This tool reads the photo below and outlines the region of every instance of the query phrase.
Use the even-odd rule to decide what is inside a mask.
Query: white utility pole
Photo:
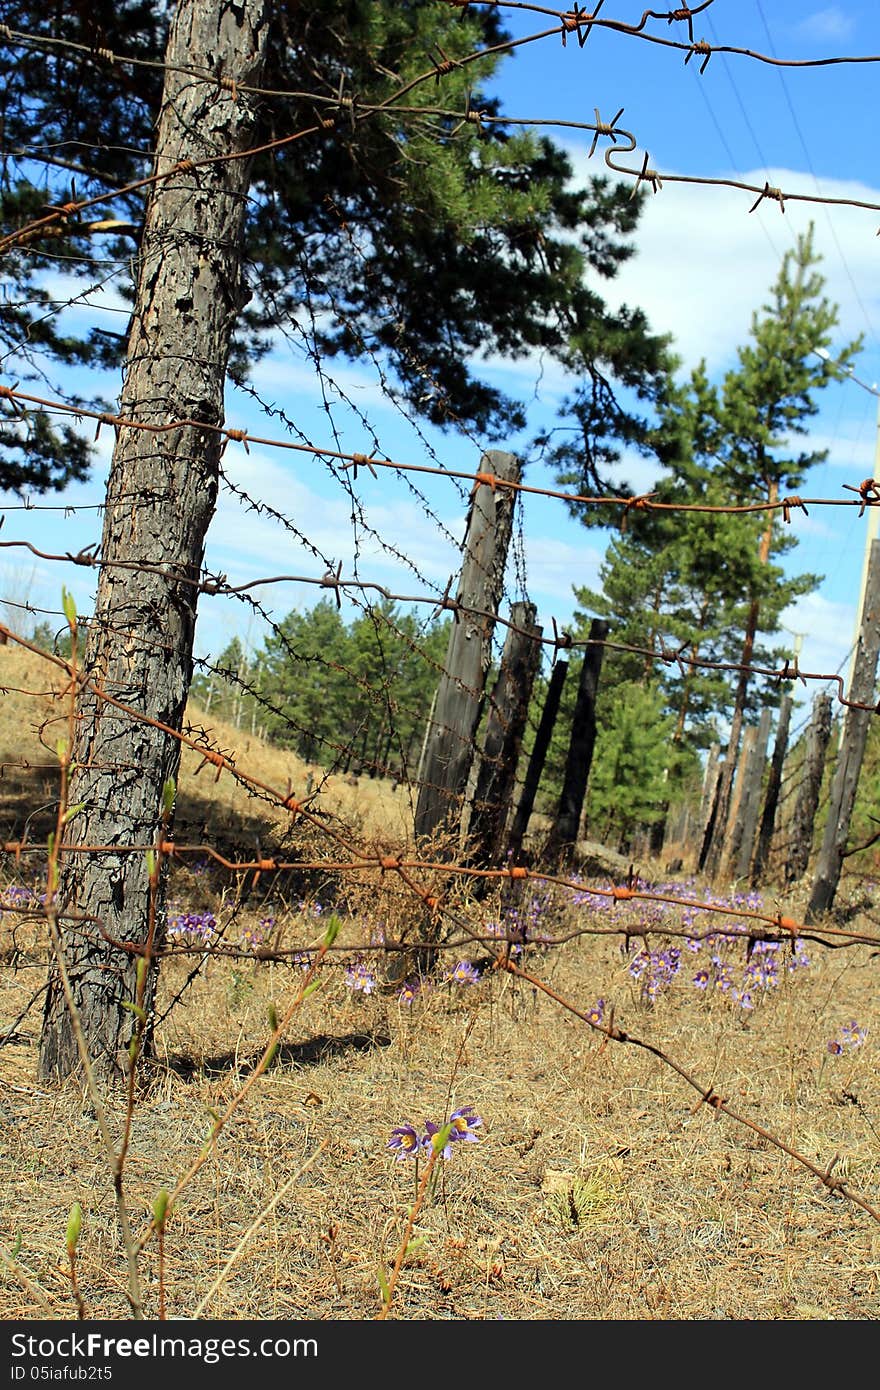
[[[866,539],[853,635],[852,651],[847,679],[844,691],[846,698],[851,698],[859,640],[862,625],[865,597],[872,543],[877,538],[880,527],[880,505],[868,505],[867,510]],[[880,393],[875,386],[871,389],[878,398],[878,405],[873,472],[872,476],[876,484],[880,487]],[[838,751],[842,748],[846,720],[841,716],[838,740]]]

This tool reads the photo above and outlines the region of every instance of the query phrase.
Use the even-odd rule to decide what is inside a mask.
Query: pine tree
[[[751,338],[719,385],[712,384],[702,362],[682,385],[667,390],[649,440],[666,471],[655,485],[652,500],[661,506],[767,504],[768,510],[738,513],[632,509],[610,541],[600,573],[601,591],[578,589],[574,636],[585,638],[593,615],[610,620],[609,642],[637,651],[606,651],[597,710],[609,733],[617,717],[627,729],[630,720],[616,691],[656,693],[664,719],[671,717],[667,793],[674,797],[676,772],[689,777],[693,755],[731,726],[722,795],[728,794],[744,719],[757,714],[754,684],[746,667],[779,664],[783,653],[772,641],[784,608],[821,582],[815,574],[788,575],[779,561],[797,544],[796,535],[781,524],[774,504],[801,487],[809,469],[825,457],[824,451],[797,447],[817,409],[816,394],[847,366],[859,344],[848,344],[833,360],[826,356],[838,313],[824,296],[811,231],[785,256],[768,302],[752,319]],[[586,813],[595,820],[592,774]],[[776,702],[778,691],[763,689],[760,703]],[[621,782],[621,803],[635,793]],[[596,512],[583,516],[587,524],[596,524]]]
[[[596,177],[580,190],[571,185],[571,161],[552,141],[501,123],[498,102],[487,94],[504,34],[495,7],[456,8],[435,0],[403,5],[384,0],[273,0],[265,6],[269,33],[260,85],[277,95],[254,100],[253,147],[283,140],[251,161],[242,255],[246,281],[230,347],[229,374],[240,382],[278,334],[301,339],[308,318],[306,351],[316,358],[380,358],[388,384],[413,410],[441,426],[464,420],[492,438],[523,424],[523,407],[476,374],[478,355],[516,357],[538,348],[603,379],[641,385],[651,394],[665,369],[664,345],[640,314],[610,311],[595,287],[629,257],[640,206],[621,185]],[[104,0],[60,10],[27,0],[0,0],[0,54],[6,79],[0,98],[4,154],[0,174],[4,226],[11,232],[46,214],[46,203],[66,204],[101,196],[101,205],[68,215],[6,249],[3,270],[15,289],[0,304],[0,339],[6,366],[24,380],[41,378],[49,363],[116,368],[124,359],[127,335],[94,329],[83,335],[49,307],[60,277],[74,295],[113,265],[113,285],[133,302],[134,287],[125,274],[143,247],[144,192],[124,190],[150,172],[154,131],[163,95],[161,67],[173,8],[131,0]],[[45,489],[86,475],[90,450],[79,433],[42,412],[3,419],[0,429],[0,487]],[[208,83],[215,89],[224,76],[216,56],[206,55]],[[434,81],[417,82],[431,67],[430,54],[444,55]],[[613,430],[636,428],[618,405]],[[51,292],[44,282],[47,269],[57,274]]]
[[[57,361],[125,365],[119,413],[141,427],[118,429],[108,484],[96,611],[83,663],[72,796],[84,806],[69,825],[71,844],[154,844],[162,823],[163,789],[178,776],[180,729],[191,677],[198,580],[218,487],[225,380],[241,380],[275,333],[296,334],[303,311],[312,325],[306,346],[314,355],[380,356],[409,405],[440,425],[461,419],[497,431],[520,419],[519,407],[478,377],[470,362],[476,352],[598,353],[597,369],[651,382],[663,373],[663,346],[641,323],[610,314],[586,280],[608,274],[629,250],[619,239],[635,227],[638,203],[598,180],[585,190],[569,188],[570,162],[552,142],[490,121],[497,108],[484,92],[499,55],[490,51],[472,64],[467,55],[501,36],[495,9],[355,0],[329,8],[322,0],[181,0],[172,8],[122,0],[52,10],[21,0],[4,0],[2,20],[25,39],[1,35],[8,77],[0,99],[8,158],[0,164],[9,221],[26,235],[10,245],[8,268],[22,310],[10,333],[20,343],[41,313],[29,307],[52,266],[93,275],[95,251],[135,267],[130,328],[125,343],[106,334],[75,340],[47,337],[40,349]],[[92,937],[67,923],[64,938],[75,998],[96,1070],[107,1077],[126,1071],[133,1044],[135,990],[149,1016],[157,971],[137,986],[137,962],[152,930],[150,875],[140,855],[68,855],[63,900],[103,930]],[[41,1042],[41,1074],[62,1077],[81,1066],[58,971],[52,970]],[[24,229],[48,195],[68,210],[40,228]],[[102,57],[107,49],[165,63],[164,71]],[[416,83],[431,48],[445,54],[430,82]],[[101,194],[100,219],[78,203]],[[467,119],[468,102],[487,113],[483,124]],[[129,187],[157,169],[146,195]],[[55,464],[63,467],[63,441],[56,438]],[[603,356],[605,323],[614,361]]]
[[[825,279],[816,269],[821,259],[813,248],[813,225],[785,255],[768,304],[753,316],[750,342],[739,350],[737,367],[724,377],[718,420],[721,428],[715,458],[738,501],[765,501],[768,505],[758,546],[758,564],[744,627],[728,746],[720,785],[716,828],[708,863],[710,870],[722,866],[724,836],[734,770],[746,708],[758,631],[774,632],[780,608],[768,604],[767,568],[773,557],[785,554],[798,542],[780,526],[776,505],[788,491],[796,495],[811,468],[826,458],[827,450],[797,449],[797,437],[809,435],[809,420],[818,413],[817,393],[834,378],[840,376],[860,348],[860,340],[844,346],[833,359],[828,352],[838,320],[838,309],[823,294]]]

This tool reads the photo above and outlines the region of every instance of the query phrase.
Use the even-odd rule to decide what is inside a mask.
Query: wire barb
[[[753,213],[765,198],[777,201],[780,207],[781,212],[785,213],[784,198],[785,196],[780,188],[771,186],[769,182],[765,182],[764,186],[753,204],[749,209],[749,213]]]

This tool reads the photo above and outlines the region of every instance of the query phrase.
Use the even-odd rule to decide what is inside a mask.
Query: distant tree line
[[[303,759],[347,772],[360,771],[399,778],[415,777],[426,720],[446,650],[450,619],[424,624],[388,600],[371,606],[347,623],[334,601],[325,598],[309,610],[292,610],[253,652],[237,637],[193,678],[192,695],[207,713],[259,733],[277,745],[295,750]]]

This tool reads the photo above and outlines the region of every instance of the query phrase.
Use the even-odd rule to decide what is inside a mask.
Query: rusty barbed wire
[[[150,174],[111,191],[51,208],[44,217],[0,238],[0,252],[38,237],[56,224],[100,203],[149,188],[178,174],[281,149],[305,137],[334,129],[343,113],[353,125],[377,115],[402,110],[400,99],[422,84],[444,74],[444,67],[435,62],[430,70],[412,79],[383,101],[373,104],[359,104],[354,96],[322,97],[308,93],[309,101],[337,111],[312,125],[234,154],[207,156],[199,160],[181,160],[167,171]],[[606,163],[614,172],[635,178],[634,193],[644,181],[657,193],[664,180],[739,188],[758,195],[751,212],[767,197],[778,202],[784,212],[785,200],[848,206],[880,212],[880,203],[814,194],[790,193],[766,184],[762,188],[729,180],[680,175],[663,175],[650,167],[647,152],[639,170],[613,164],[612,154],[633,152],[638,146],[634,134],[616,128],[622,109],[610,124],[602,121],[597,109],[595,123],[549,122],[595,132],[591,155],[600,136],[610,138],[613,144],[603,152]],[[686,52],[686,63],[695,53],[703,56],[702,72],[713,52],[738,52],[778,66],[821,66],[842,62],[879,62],[880,56],[857,56],[852,58],[803,60],[783,60],[723,45],[712,48],[703,41],[685,44],[644,33],[619,21],[596,19],[578,10],[559,14],[559,27],[487,47],[455,60],[454,66],[459,68],[493,54],[510,52],[523,45],[560,33],[565,43],[567,34],[586,26],[586,33],[595,24]],[[233,77],[210,75],[210,80],[235,96],[238,88]],[[462,125],[488,118],[467,109],[460,113]],[[497,118],[509,124],[536,124],[528,118]],[[626,146],[617,150],[617,137],[626,138]],[[681,18],[683,12],[668,12]]]
[[[640,21],[633,23],[599,16],[605,0],[599,0],[592,11],[576,4],[566,11],[527,3],[521,0],[491,0],[446,0],[454,8],[466,8],[469,4],[531,12],[558,18],[559,26],[517,42],[532,41],[558,34],[566,47],[568,35],[575,34],[582,49],[594,28],[612,31],[684,53],[686,66],[694,56],[702,58],[700,72],[704,72],[713,53],[722,53],[747,57],[775,67],[811,68],[841,65],[879,63],[880,55],[847,55],[810,59],[786,59],[742,47],[707,43],[693,38],[692,18],[707,9],[712,1],[694,6],[683,6],[667,11],[645,10]],[[687,43],[644,31],[649,19],[664,20],[668,23],[687,23],[689,34]]]
[[[410,875],[412,871],[479,881],[547,883],[582,891],[583,885],[554,873],[536,871],[521,865],[489,868],[394,855],[358,844],[327,824],[309,808],[308,798],[302,800],[237,767],[233,758],[111,696],[100,684],[78,676],[78,691],[88,690],[98,699],[143,724],[158,729],[176,742],[197,752],[203,760],[199,768],[210,765],[216,768],[215,781],[226,771],[232,773],[245,784],[263,792],[294,819],[310,823],[352,857],[335,865],[337,872],[378,871],[381,876],[394,872],[423,898],[436,895],[415,885]],[[656,893],[634,886],[631,873],[629,883],[605,889],[590,887],[590,893],[617,901],[657,901],[718,912],[768,926],[784,934],[779,938],[792,941],[810,928],[779,912],[773,915],[742,907],[723,907],[701,900]],[[303,870],[312,867],[328,871],[332,866],[323,860],[309,866],[300,861],[280,862],[272,857],[248,861],[231,861],[208,844],[187,848],[187,852],[204,854],[230,870],[267,872],[282,868]],[[42,653],[26,640],[10,634],[19,645],[34,650],[74,678],[70,665],[61,658]],[[65,846],[65,852],[114,852],[122,847],[110,845]],[[16,857],[34,852],[34,846],[10,840],[3,848]],[[177,851],[173,839],[157,846],[164,857],[173,858]],[[135,845],[127,852],[140,853],[155,846]],[[835,936],[838,929],[828,929]]]
[[[880,714],[880,704],[851,700],[847,697],[844,679],[839,672],[815,672],[802,670],[797,659],[786,658],[780,668],[747,663],[711,661],[687,654],[689,644],[669,649],[664,643],[652,648],[617,642],[611,639],[576,638],[564,628],[560,630],[553,620],[554,636],[539,635],[490,610],[468,605],[451,596],[451,580],[439,601],[435,596],[399,594],[376,582],[343,578],[340,571],[331,571],[321,577],[296,575],[274,575],[231,586],[223,575],[197,579],[171,573],[164,567],[137,561],[102,561],[91,546],[76,554],[43,552],[28,541],[0,541],[0,548],[23,548],[42,559],[92,568],[110,567],[158,574],[175,582],[191,585],[194,591],[211,595],[248,596],[252,588],[285,582],[307,584],[338,593],[349,589],[374,591],[390,601],[428,604],[439,614],[447,610],[458,616],[475,617],[515,632],[553,650],[555,656],[561,651],[592,647],[642,656],[666,666],[677,666],[682,675],[698,670],[748,674],[763,677],[778,684],[817,682],[837,688],[836,699],[841,706]],[[272,628],[272,621],[261,607],[253,603]],[[0,624],[0,631],[14,637],[12,630]],[[365,679],[357,674],[351,676],[363,685]],[[461,686],[472,694],[478,694],[465,685]]]
[[[0,252],[44,235],[59,222],[63,224],[72,216],[102,203],[153,187],[177,175],[282,149],[307,136],[334,130],[338,122],[343,118],[354,126],[379,114],[397,114],[404,97],[429,81],[437,80],[453,67],[462,68],[495,53],[506,52],[542,36],[536,35],[524,40],[515,40],[477,50],[456,60],[454,65],[433,60],[430,69],[402,84],[383,101],[372,103],[360,103],[355,95],[345,96],[341,88],[335,96],[322,96],[313,92],[296,94],[333,113],[319,119],[315,124],[231,154],[205,156],[197,160],[183,159],[166,171],[157,171],[110,191],[79,200],[74,198],[57,207],[51,207],[44,217],[35,219],[16,231],[0,238]],[[239,91],[254,90],[236,82],[235,76],[184,70],[186,74],[214,83],[235,101]],[[0,41],[15,42],[19,32],[0,25]],[[104,61],[116,61],[118,56],[107,50],[101,50]],[[463,125],[473,118],[472,113],[467,110],[460,113]],[[153,66],[165,68],[165,64],[147,60]],[[179,71],[176,65],[167,65],[169,71]],[[635,148],[635,138],[630,136],[630,148]],[[32,35],[20,35],[22,39],[34,40]],[[597,134],[608,133],[604,126]],[[63,45],[66,40],[52,40]],[[594,129],[586,123],[584,129]]]
[[[145,422],[33,395],[14,387],[0,386],[0,399],[25,408],[30,405],[97,422],[96,439],[104,425],[117,429],[129,428],[160,435],[187,428],[220,435],[226,442],[240,443],[247,453],[251,445],[275,448],[343,462],[347,468],[367,470],[390,469],[466,481],[472,485],[561,500],[570,505],[622,508],[624,516],[635,511],[722,514],[781,513],[784,521],[790,524],[792,513],[803,512],[808,515],[808,506],[834,506],[857,507],[861,517],[868,508],[880,505],[880,481],[868,477],[858,484],[841,483],[841,487],[858,495],[852,499],[789,495],[777,499],[742,503],[686,503],[658,501],[654,492],[631,497],[591,495],[544,488],[503,478],[485,470],[474,471],[411,463],[356,451],[352,452],[257,435],[247,430],[182,418],[160,424]]]

